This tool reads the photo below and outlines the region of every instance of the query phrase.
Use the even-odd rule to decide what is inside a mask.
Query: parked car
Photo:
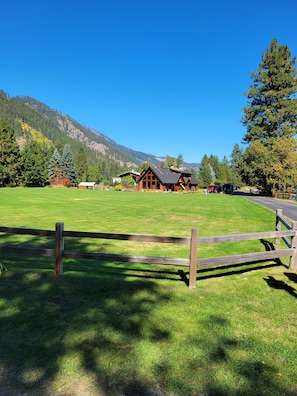
[[[222,188],[223,193],[228,194],[232,194],[236,188],[235,187],[233,183],[226,183],[228,184],[224,184]]]
[[[207,188],[207,193],[220,193],[221,191],[221,186],[217,185],[212,185]]]

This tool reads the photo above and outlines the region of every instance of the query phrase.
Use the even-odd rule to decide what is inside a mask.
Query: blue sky
[[[200,162],[204,154],[229,158],[236,142],[240,145],[245,131],[240,122],[243,107],[248,103],[244,94],[251,82],[250,73],[258,68],[262,55],[273,38],[277,38],[280,44],[288,45],[293,55],[297,57],[296,0],[207,0],[41,0],[11,0],[2,2],[0,16],[1,51],[2,57],[0,64],[0,88],[11,96],[30,96],[71,117],[77,121],[102,133],[118,143],[130,148],[159,156],[169,155],[175,157],[182,153],[185,162]]]

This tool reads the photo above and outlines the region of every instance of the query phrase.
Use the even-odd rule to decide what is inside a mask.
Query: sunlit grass
[[[125,263],[99,263],[90,260],[65,260],[63,277],[53,277],[54,262],[52,258],[39,258],[2,256],[1,261],[8,269],[0,278],[0,393],[7,395],[23,394],[44,396],[109,395],[237,395],[295,395],[297,391],[295,369],[297,362],[296,330],[297,310],[296,274],[280,263],[272,262],[227,266],[215,269],[198,269],[197,274],[197,289],[189,290],[185,282],[187,271],[179,273],[179,267]],[[52,189],[1,189],[0,224],[6,226],[54,229],[55,221],[63,221],[66,229],[109,232],[178,236],[189,237],[191,228],[197,227],[201,235],[219,235],[244,232],[272,230],[275,224],[275,214],[237,196],[190,194],[148,194]],[[167,245],[151,247],[147,244],[131,248],[115,241],[105,241],[101,248],[107,251],[138,254],[149,252],[186,256],[187,252]],[[210,257],[219,254],[223,246],[224,254],[242,253],[253,247],[264,249],[263,244],[224,244],[220,247],[206,246],[199,254]],[[82,247],[88,251],[94,251],[99,247],[94,240],[70,241],[70,247]],[[6,243],[15,237],[1,235]],[[35,239],[32,243],[41,243]]]

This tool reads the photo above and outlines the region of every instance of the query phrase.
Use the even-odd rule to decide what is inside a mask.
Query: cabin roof
[[[172,173],[171,169],[165,168],[150,167],[151,170],[156,176],[160,181],[163,184],[175,184],[178,182],[180,175],[181,174],[176,173]]]
[[[97,182],[82,182],[78,184],[80,185],[79,186],[89,187],[93,187],[96,183]]]
[[[134,174],[132,175],[139,176],[140,174],[140,173],[133,170],[129,170],[131,171],[126,171],[122,173],[117,175],[117,177],[123,177],[127,175]]]

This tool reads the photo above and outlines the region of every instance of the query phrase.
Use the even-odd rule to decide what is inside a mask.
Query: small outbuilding
[[[80,184],[79,182],[78,188],[81,189],[95,189],[96,182],[81,182]]]

